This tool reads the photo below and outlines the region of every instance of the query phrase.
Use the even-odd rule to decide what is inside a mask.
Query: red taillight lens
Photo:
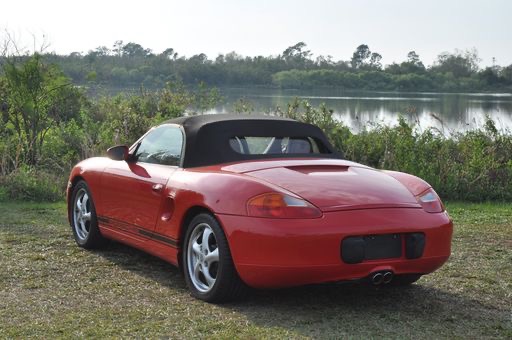
[[[416,197],[418,201],[426,212],[432,213],[436,213],[443,212],[445,209],[439,197],[435,191],[431,188],[422,193]]]
[[[323,216],[320,210],[308,202],[302,199],[279,193],[266,193],[252,198],[247,203],[247,211],[249,216],[272,218],[317,218]]]

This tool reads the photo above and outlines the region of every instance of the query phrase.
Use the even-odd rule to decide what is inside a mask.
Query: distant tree
[[[177,55],[173,48],[167,48],[161,53],[161,57],[162,56],[168,59],[176,59]]]
[[[300,68],[305,67],[313,63],[310,59],[312,54],[310,50],[306,49],[307,45],[303,42],[300,42],[296,44],[285,49],[282,54],[283,58],[287,64],[294,68]]]
[[[497,67],[488,67],[479,73],[479,77],[487,86],[492,87],[499,85],[501,83],[502,79],[498,74],[496,68]]]
[[[351,62],[352,68],[356,69],[361,67],[361,66],[365,65],[366,61],[370,58],[371,54],[371,52],[367,44],[363,44],[358,46],[351,59]]]
[[[216,57],[215,62],[217,64],[223,64],[225,61],[225,56],[222,54],[220,54]]]
[[[151,50],[149,49],[144,49],[141,45],[136,43],[131,42],[129,43],[128,43],[122,47],[122,52],[123,56],[132,57],[145,57],[151,55]]]
[[[425,68],[423,64],[420,59],[419,55],[414,51],[410,51],[407,55],[407,60],[399,64],[394,63],[386,67],[386,71],[392,74],[413,74],[411,73],[421,74],[425,73]]]
[[[93,64],[99,56],[100,57],[104,57],[110,55],[111,51],[107,47],[103,46],[99,46],[101,47],[97,47],[94,51],[90,49],[85,57],[85,59],[91,64]]]
[[[471,50],[461,51],[457,50],[453,53],[445,52],[441,53],[437,58],[437,60],[432,68],[433,71],[444,73],[450,72],[456,77],[468,77],[477,72],[478,70],[478,65],[480,61],[476,48]]]
[[[410,51],[407,55],[407,62],[413,65],[420,66],[424,67],[423,66],[423,63],[422,63],[418,54],[414,51]]]
[[[338,70],[343,71],[350,71],[351,65],[349,61],[346,61],[340,60],[334,63],[334,67]]]
[[[123,50],[123,41],[121,40],[116,40],[113,46],[113,51],[119,58],[122,54]]]
[[[106,56],[110,55],[111,51],[110,49],[105,46],[98,46],[95,51],[98,56]]]
[[[207,55],[203,53],[201,53],[199,54],[193,55],[189,60],[192,62],[203,64],[207,63],[208,59]]]
[[[378,70],[382,69],[382,63],[381,65],[382,56],[378,53],[372,53],[370,58],[369,67],[372,69],[378,69]]]
[[[501,75],[504,79],[509,85],[512,85],[512,64],[508,66],[503,68],[500,73],[501,73]]]
[[[122,67],[115,67],[111,69],[111,76],[115,83],[120,84],[127,82],[129,79],[129,74],[126,68]]]
[[[285,60],[293,60],[291,59],[298,60],[296,59],[303,60],[308,58],[312,55],[311,51],[306,49],[307,45],[303,42],[299,42],[299,43],[289,47],[283,51],[283,56]]]
[[[322,68],[326,68],[330,67],[334,65],[333,58],[331,55],[325,56],[320,55],[320,56],[317,57],[315,63],[316,65]]]
[[[224,58],[227,63],[232,63],[237,62],[244,59],[242,55],[238,54],[234,51],[227,53]]]
[[[401,71],[400,64],[398,64],[395,62],[391,63],[393,64],[386,65],[385,70],[387,73],[394,74],[401,74]]]

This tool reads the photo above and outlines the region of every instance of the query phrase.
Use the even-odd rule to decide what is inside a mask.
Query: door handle
[[[155,192],[159,192],[163,189],[163,185],[161,184],[155,184],[152,186],[152,190]]]

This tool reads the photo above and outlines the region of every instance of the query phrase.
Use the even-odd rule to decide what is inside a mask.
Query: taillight
[[[425,211],[431,213],[437,213],[442,212],[445,210],[444,206],[436,192],[431,187],[416,197],[418,201]]]
[[[323,216],[320,210],[305,200],[288,195],[279,193],[265,193],[252,198],[247,203],[247,212],[249,216],[271,218],[317,218]]]

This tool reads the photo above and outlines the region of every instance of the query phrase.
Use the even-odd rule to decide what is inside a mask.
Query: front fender
[[[66,191],[66,198],[68,207],[68,213],[71,201],[71,197],[74,187],[78,181],[83,180],[87,183],[92,196],[96,200],[100,198],[101,194],[101,189],[100,182],[101,176],[107,166],[113,160],[103,157],[97,157],[84,160],[75,165],[71,171],[70,174]],[[68,219],[70,218],[69,213],[68,214]]]

